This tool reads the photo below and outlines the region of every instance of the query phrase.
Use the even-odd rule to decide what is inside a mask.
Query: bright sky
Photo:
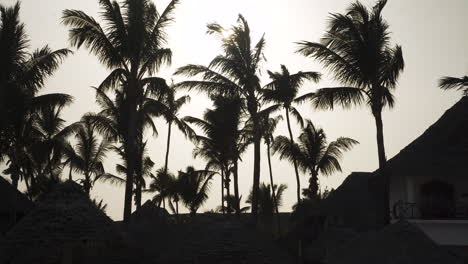
[[[468,36],[467,32],[468,18],[468,1],[464,0],[390,0],[384,11],[384,16],[389,21],[393,41],[402,45],[406,66],[395,94],[397,101],[396,108],[384,112],[384,131],[387,156],[391,157],[417,137],[461,97],[459,92],[443,92],[437,88],[437,80],[442,76],[461,76],[468,73]],[[175,13],[176,21],[169,29],[169,46],[174,53],[172,66],[161,71],[159,76],[170,80],[175,69],[189,63],[205,65],[220,52],[219,41],[205,34],[206,24],[215,21],[225,26],[235,23],[238,14],[242,13],[249,22],[255,42],[264,32],[267,40],[265,69],[277,71],[282,63],[292,71],[319,71],[325,74],[322,83],[304,85],[302,94],[334,84],[331,75],[325,73],[322,68],[311,59],[295,54],[296,47],[295,42],[303,40],[318,41],[324,32],[329,12],[344,12],[351,0],[289,0],[182,0]],[[377,153],[374,121],[368,110],[364,108],[345,111],[322,112],[314,111],[308,104],[300,108],[302,115],[324,128],[330,140],[343,136],[352,137],[361,143],[345,156],[342,162],[343,172],[321,179],[322,186],[337,187],[351,171],[374,171],[377,166]],[[77,121],[84,113],[99,110],[95,102],[95,96],[90,86],[97,86],[107,74],[96,58],[87,54],[87,50],[81,49],[65,61],[60,69],[47,83],[43,93],[59,92],[74,95],[75,103],[64,111],[64,118],[70,122]],[[59,22],[63,9],[79,9],[98,18],[98,0],[22,0],[21,18],[31,39],[32,49],[48,44],[54,49],[69,47],[67,29]],[[173,133],[169,165],[170,171],[176,171],[190,165],[202,168],[205,163],[201,160],[193,160],[192,155],[193,144],[183,138],[179,131]],[[294,202],[296,186],[293,167],[289,163],[273,158],[275,182],[288,184],[281,211],[289,211]],[[98,184],[92,191],[92,195],[104,199],[108,206],[108,214],[115,220],[122,219],[124,190],[120,187]],[[159,136],[149,141],[150,155],[159,168],[163,166],[167,128],[163,121],[158,121]],[[253,153],[252,148],[244,155],[240,170],[240,190],[245,200],[252,183]],[[204,95],[191,92],[192,102],[182,110],[182,115],[200,116],[210,104]],[[218,178],[213,183],[209,200],[201,212],[220,205],[220,184]],[[265,149],[262,153],[261,182],[268,182],[268,170]],[[106,170],[113,172],[119,158],[110,154],[105,164]],[[276,134],[287,135],[286,123],[281,123]],[[169,1],[154,0],[161,11]],[[0,0],[1,5],[9,6],[15,4],[16,0]],[[308,175],[302,175],[301,180],[304,187],[307,183]],[[300,129],[295,125],[293,133],[297,136]],[[374,1],[365,0],[365,4],[372,5]],[[264,74],[264,84],[268,80]],[[174,78],[176,82],[184,79]]]

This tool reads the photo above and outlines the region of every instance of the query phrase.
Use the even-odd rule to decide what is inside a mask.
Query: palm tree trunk
[[[239,195],[238,176],[238,160],[236,159],[234,163],[234,188],[235,202],[235,206],[236,214],[237,218],[240,218],[240,202]]]
[[[72,165],[73,167],[71,160],[70,162],[69,166],[70,164],[69,177],[69,181],[70,181],[74,180],[72,178]]]
[[[386,158],[384,142],[383,129],[383,124],[382,120],[381,111],[374,111],[374,116],[376,124],[377,143],[378,151],[379,167],[379,171],[383,178],[383,198],[384,202],[383,209],[384,210],[383,215],[383,225],[387,225],[390,224],[390,201],[389,192],[390,178],[388,170],[386,168]]]
[[[89,198],[91,185],[90,181],[91,183],[90,177],[88,173],[85,174],[85,179],[83,183],[85,192],[88,196]]]
[[[295,158],[293,158],[293,162],[296,178],[297,184],[297,188],[296,192],[297,196],[297,199],[298,205],[301,201],[300,193],[301,194],[300,180],[297,163]],[[287,123],[290,139],[291,143],[295,143],[294,142],[293,136],[290,124],[289,112],[289,108],[285,108],[286,113]]]
[[[227,199],[226,198],[227,209],[227,213],[230,214],[231,214],[232,205],[231,204],[231,199],[232,201],[230,194],[230,173],[228,169],[226,169],[226,174],[225,172],[226,177],[225,182],[226,193]]]
[[[271,163],[270,144],[269,140],[265,143],[267,143],[267,154],[269,169],[271,192],[272,190],[272,196],[274,204],[277,217],[277,221],[278,235],[281,236],[281,231],[280,218],[278,205],[276,197],[276,192],[275,192],[273,187],[274,185],[272,169]]]
[[[164,173],[167,174],[168,168],[168,160],[170,148],[171,130],[172,123],[171,120],[168,124],[168,131],[167,142],[166,153],[165,160]]]
[[[225,214],[224,197],[224,171],[225,170],[221,169],[221,206],[222,214]]]
[[[312,198],[317,199],[318,197],[319,190],[318,185],[318,173],[312,170],[311,177],[309,180],[309,189],[312,195]]]
[[[254,165],[253,178],[252,201],[252,207],[251,211],[253,216],[253,223],[257,224],[258,220],[258,195],[260,183],[260,157],[261,138],[258,113],[254,112],[256,113],[252,116],[253,120],[254,140]]]
[[[126,186],[125,188],[124,211],[123,220],[127,228],[130,224],[130,220],[132,208],[132,201],[134,180],[135,162],[135,158],[137,153],[136,149],[137,129],[137,83],[136,79],[133,79],[132,76],[137,76],[137,67],[132,67],[132,75],[128,86],[126,90],[127,94],[128,120],[127,133],[125,141],[125,153],[127,164]]]

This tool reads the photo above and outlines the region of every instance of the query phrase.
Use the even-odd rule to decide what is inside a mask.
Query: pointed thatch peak
[[[36,207],[26,216],[13,227],[7,234],[5,238],[6,247],[11,255],[15,257],[26,257],[22,252],[32,252],[30,257],[37,257],[49,255],[49,259],[59,258],[63,254],[64,250],[71,248],[84,248],[91,247],[99,249],[103,249],[118,245],[122,242],[122,238],[111,219],[94,205],[78,184],[70,181],[58,184],[48,193],[39,198]]]
[[[156,220],[167,221],[167,218],[169,218],[169,214],[166,209],[156,206],[156,204],[150,200],[147,200],[139,209],[132,213],[132,220],[138,221],[151,220]]]
[[[368,232],[346,243],[330,254],[327,263],[334,264],[355,264],[370,263],[401,264],[412,263],[437,264],[461,264],[461,261],[444,250],[429,238],[417,227],[406,221],[400,221],[376,232]]]
[[[421,135],[403,149],[396,155],[388,161],[388,165],[391,169],[393,173],[413,173],[436,175],[444,174],[448,173],[453,174],[464,174],[467,168],[465,162],[468,158],[468,127],[468,96],[465,96],[449,109],[432,125]]]

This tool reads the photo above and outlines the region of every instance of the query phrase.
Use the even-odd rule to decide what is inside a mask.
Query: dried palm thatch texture
[[[122,236],[116,228],[112,220],[94,205],[79,185],[70,181],[56,185],[52,191],[39,198],[36,207],[6,234],[5,241],[8,262],[13,263],[83,263],[102,258],[108,259],[103,263],[113,263],[107,261],[128,257],[125,253],[125,247]],[[121,256],[116,257],[117,253]]]

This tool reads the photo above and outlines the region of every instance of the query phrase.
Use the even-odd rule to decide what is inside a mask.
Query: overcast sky
[[[392,42],[402,45],[406,65],[395,94],[397,101],[396,108],[384,112],[384,131],[387,156],[391,158],[418,136],[461,97],[461,92],[443,92],[437,86],[437,80],[442,76],[461,76],[468,73],[468,0],[389,0],[383,14],[390,25]],[[205,34],[206,24],[215,21],[225,26],[235,23],[238,13],[243,14],[249,22],[255,42],[264,32],[267,40],[265,70],[279,70],[280,64],[284,64],[292,71],[319,71],[325,75],[319,84],[306,83],[300,93],[311,92],[318,88],[335,84],[331,75],[326,73],[318,63],[294,53],[297,47],[295,42],[303,40],[318,41],[325,29],[329,13],[344,12],[351,0],[182,0],[175,13],[176,21],[169,29],[169,46],[174,53],[172,65],[162,70],[158,75],[170,80],[175,69],[188,63],[205,65],[220,52],[219,40]],[[351,171],[374,171],[378,164],[374,121],[368,109],[364,107],[345,111],[337,110],[330,112],[314,111],[308,104],[299,108],[302,114],[324,129],[331,141],[343,135],[358,140],[360,144],[344,156],[342,163],[343,171],[327,178],[319,178],[322,186],[337,187]],[[49,79],[42,93],[62,92],[72,95],[75,99],[74,104],[64,110],[64,118],[69,122],[77,121],[84,113],[99,110],[95,102],[95,96],[90,86],[97,86],[109,72],[86,50],[81,49],[67,59],[53,77]],[[79,9],[98,18],[98,0],[22,0],[21,19],[26,25],[26,30],[31,39],[31,48],[38,48],[48,44],[54,49],[69,47],[67,29],[59,23],[63,9]],[[177,131],[173,131],[169,168],[174,172],[191,164],[201,169],[204,165],[203,160],[193,160],[192,155],[193,144],[188,141]],[[92,195],[103,199],[108,205],[108,214],[115,220],[122,219],[124,189],[99,183],[92,191]],[[281,211],[289,211],[294,202],[296,186],[293,167],[287,162],[273,159],[275,181],[288,185]],[[167,127],[164,121],[157,121],[159,136],[149,140],[150,156],[156,163],[156,167],[163,167]],[[240,165],[240,190],[245,200],[252,183],[253,161],[253,152],[251,148],[243,157],[243,161]],[[210,103],[203,94],[191,93],[192,102],[183,109],[181,115],[192,115],[200,117]],[[213,183],[209,201],[201,211],[212,209],[220,204],[220,184],[217,178]],[[268,182],[267,158],[263,149],[262,154],[261,181]],[[105,164],[106,170],[113,172],[118,159],[115,155],[109,155]],[[279,124],[277,135],[288,135],[285,122]],[[160,10],[165,7],[168,1],[154,0]],[[15,0],[0,0],[1,5],[8,6],[15,4]],[[301,180],[304,188],[307,184],[308,175],[302,175]],[[293,126],[293,132],[296,136],[300,133],[298,126]],[[265,73],[262,77],[265,84],[268,80]],[[375,1],[362,1],[371,6]],[[173,77],[176,82],[184,79]]]

